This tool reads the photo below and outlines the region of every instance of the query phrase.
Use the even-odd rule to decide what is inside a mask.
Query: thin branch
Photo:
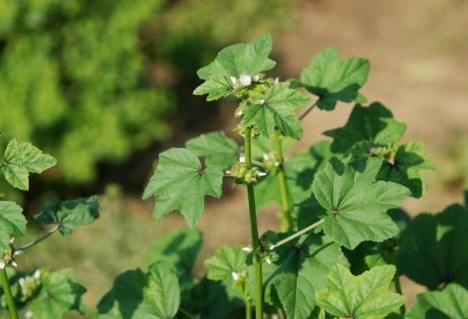
[[[299,116],[299,120],[301,120],[301,121],[316,107],[319,100],[318,98],[303,114]]]
[[[52,228],[42,235],[34,240],[28,243],[21,247],[16,248],[15,251],[16,252],[21,252],[27,249],[36,245],[49,237],[59,230],[59,225],[57,224]]]
[[[322,224],[324,220],[322,219],[314,223],[291,235],[281,240],[276,243],[271,245],[268,250],[273,250],[299,237],[313,229],[318,226]]]

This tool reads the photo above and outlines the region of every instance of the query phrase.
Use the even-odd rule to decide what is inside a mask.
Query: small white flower
[[[239,117],[243,115],[243,114],[242,110],[238,110],[235,114],[235,116]]]
[[[251,247],[247,246],[243,246],[245,247],[242,247],[242,251],[246,253],[249,253],[253,251]]]
[[[11,263],[11,265],[15,268],[17,268],[18,265],[17,265],[16,261],[13,260]]]
[[[234,281],[235,281],[239,280],[240,276],[237,272],[232,272],[232,277]]]
[[[4,261],[0,261],[0,269],[5,269],[6,267],[6,263]]]
[[[239,162],[241,163],[245,163],[245,154],[241,154],[239,158]]]
[[[24,278],[20,278],[18,281],[18,282],[21,287],[22,288],[23,288],[25,283],[25,279]]]
[[[14,244],[15,240],[15,237],[12,237],[9,242],[10,244]]]
[[[257,176],[262,177],[266,176],[268,174],[265,172],[259,172],[258,171]]]
[[[265,261],[267,264],[271,264],[272,262],[270,257],[266,257],[265,260]]]
[[[34,273],[33,275],[35,277],[33,278],[40,279],[41,275],[41,273],[40,269],[37,269]]]
[[[28,311],[25,312],[25,319],[32,319],[33,317],[33,316],[32,312],[28,310]]]
[[[254,76],[253,79],[256,83],[257,82],[260,80],[260,74],[259,76],[258,74]]]
[[[264,160],[268,160],[270,158],[269,154],[265,153],[262,155]]]
[[[275,78],[274,82],[275,84],[279,83],[279,78],[277,78],[279,77]]]
[[[265,104],[265,100],[263,99],[262,98],[259,102],[261,106],[262,105]]]
[[[240,75],[239,79],[239,83],[243,86],[247,86],[251,85],[252,81],[252,77],[251,76],[246,74],[241,74],[243,75]]]
[[[15,251],[13,254],[14,257],[18,256],[23,254],[25,252],[22,250],[17,250],[19,251]]]

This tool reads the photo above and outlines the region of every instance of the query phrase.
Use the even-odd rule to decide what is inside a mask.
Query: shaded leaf
[[[177,272],[182,290],[183,289],[192,284],[192,271],[198,254],[202,245],[202,236],[201,232],[195,229],[185,229],[172,232],[164,236],[155,243],[148,251],[145,257],[145,264],[148,266],[156,262],[165,262],[174,266]]]
[[[99,216],[99,204],[97,195],[89,197],[66,201],[52,200],[46,203],[43,207],[41,212],[35,217],[38,222],[45,224],[55,224],[59,225],[59,232],[63,235],[69,235],[77,227],[90,224],[96,220]]]
[[[343,318],[376,319],[380,319],[394,311],[404,304],[405,300],[403,296],[389,291],[389,287],[395,274],[395,267],[388,265],[375,267],[358,276],[353,276],[348,269],[340,265],[335,265],[331,270],[328,276],[327,290],[318,291],[315,296],[318,305],[331,315]]]
[[[338,50],[335,48],[326,48],[313,58],[308,66],[302,71],[300,79],[303,85],[312,93],[320,97],[317,106],[322,109],[329,110],[334,109],[338,101],[349,102],[361,102],[365,99],[359,93],[360,88],[366,83],[370,66],[368,59],[358,58],[351,58],[340,61],[338,55]]]
[[[424,185],[420,170],[429,169],[435,169],[435,167],[425,154],[423,144],[415,142],[409,142],[399,146],[394,156],[393,163],[387,162],[383,166],[378,178],[398,183],[407,187],[411,190],[412,196],[418,198],[422,196],[424,192]]]
[[[85,287],[73,281],[73,275],[71,270],[62,270],[62,271],[51,273],[42,274],[42,284],[39,292],[36,298],[31,303],[29,309],[31,311],[33,318],[41,319],[62,318],[64,314],[70,311],[82,311],[81,297],[86,291]]]
[[[324,132],[324,134],[333,138],[332,148],[333,152],[341,153],[352,152],[353,149],[369,154],[373,148],[381,146],[389,146],[399,140],[404,134],[406,130],[406,125],[394,119],[392,112],[381,103],[375,102],[368,106],[355,105],[347,122],[343,127]]]
[[[410,194],[407,188],[391,182],[375,181],[378,172],[381,166],[381,161],[374,158],[369,158],[363,167],[345,165],[337,160],[330,163],[316,174],[312,186],[316,199],[326,211],[323,226],[324,232],[346,248],[353,249],[360,243],[364,241],[381,241],[394,236],[398,233],[398,227],[386,213],[389,209],[398,207]]]
[[[314,293],[318,290],[326,288],[326,277],[331,267],[337,263],[346,264],[346,260],[342,253],[339,245],[329,241],[325,241],[317,235],[303,236],[300,240],[283,247],[278,250],[279,258],[270,265],[266,264],[265,268],[266,273],[271,275],[266,276],[266,290],[273,289],[277,296],[285,312],[288,319],[305,319],[309,318],[315,306]]]
[[[222,193],[222,187],[223,170],[218,167],[210,165],[203,167],[196,155],[187,149],[179,148],[174,148],[164,152],[159,155],[159,163],[145,190],[143,198],[146,199],[153,195],[156,201],[154,212],[154,217],[158,219],[174,210],[179,210],[185,218],[189,226],[193,227],[196,223],[204,208],[204,199],[205,195],[216,197],[220,197]]]
[[[226,96],[230,94],[234,88],[233,78],[237,80],[242,76],[247,76],[251,78],[273,68],[276,63],[268,57],[272,49],[272,41],[271,36],[265,35],[250,43],[240,43],[229,46],[221,50],[217,55],[214,61],[208,65],[200,69],[197,73],[200,79],[206,81],[196,88],[193,93],[195,95],[203,95],[208,94],[207,100],[209,101],[218,99]]]
[[[449,284],[441,291],[431,291],[418,295],[417,302],[409,311],[407,315],[407,319],[464,319],[468,318],[468,290],[457,284]]]
[[[468,212],[466,207],[456,204],[448,207],[441,213],[433,215],[427,214],[420,214],[410,222],[408,226],[401,235],[401,247],[397,259],[398,268],[400,272],[420,284],[424,285],[430,289],[436,289],[442,285],[454,282],[468,287],[468,254],[459,252],[464,252],[468,251]]]

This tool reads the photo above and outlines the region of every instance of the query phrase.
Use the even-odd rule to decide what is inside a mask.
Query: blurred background
[[[116,0],[0,0],[0,129],[3,134],[2,144],[14,137],[22,141],[30,141],[58,158],[58,166],[44,175],[33,179],[29,194],[8,193],[22,203],[30,216],[38,211],[43,200],[54,196],[65,199],[97,193],[101,194],[102,216],[94,225],[81,229],[65,240],[56,236],[20,260],[22,267],[30,268],[43,264],[56,269],[73,267],[79,280],[89,288],[85,299],[92,306],[111,285],[114,275],[143,263],[146,251],[158,238],[172,229],[184,227],[182,218],[174,214],[158,223],[151,222],[152,202],[142,202],[140,198],[159,152],[169,147],[182,145],[185,140],[202,132],[223,129],[230,133],[235,124],[231,117],[234,107],[227,102],[209,103],[190,94],[199,83],[195,71],[213,59],[219,49],[231,43],[251,40],[263,33],[272,33],[274,40],[274,59],[280,62],[274,74],[283,78],[298,76],[301,70],[321,48],[335,45],[343,56],[361,56],[371,59],[370,79],[363,91],[370,101],[379,100],[393,111],[396,118],[408,124],[407,140],[421,140],[438,170],[426,174],[427,192],[422,199],[409,201],[404,205],[410,214],[439,211],[454,201],[461,202],[463,191],[468,185],[468,0],[377,1],[373,0]],[[204,246],[200,260],[208,256],[221,244],[246,243],[249,237],[248,218],[241,189],[228,189],[223,200],[208,200],[206,210],[199,224],[204,232]],[[321,139],[324,130],[344,125],[352,106],[340,105],[334,113],[315,111],[305,121],[305,137],[295,149],[300,150]],[[261,230],[278,227],[273,206],[260,215]],[[414,294],[421,289],[405,281],[403,289]],[[204,272],[201,263],[197,271]]]

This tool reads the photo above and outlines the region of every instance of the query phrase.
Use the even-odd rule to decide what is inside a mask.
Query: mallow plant
[[[25,221],[18,206],[11,202],[2,202],[0,225],[3,258],[1,278],[3,289],[3,301],[14,319],[19,308],[28,318],[60,318],[69,310],[84,311],[86,318],[113,319],[223,318],[354,319],[406,318],[411,319],[468,319],[468,198],[461,204],[452,204],[439,214],[422,213],[412,219],[400,206],[406,199],[424,196],[423,170],[435,169],[420,142],[402,140],[406,128],[383,103],[370,101],[360,92],[369,74],[369,61],[362,58],[341,59],[336,49],[328,48],[318,53],[303,70],[298,79],[281,80],[267,76],[277,63],[270,58],[272,37],[263,36],[251,43],[239,43],[221,50],[212,62],[197,72],[202,82],[193,94],[207,96],[208,101],[228,98],[239,104],[233,115],[239,120],[235,132],[210,132],[189,140],[182,146],[162,152],[142,198],[155,198],[154,215],[156,221],[175,210],[183,215],[189,228],[167,234],[147,252],[143,266],[120,273],[93,311],[83,306],[80,297],[86,290],[72,280],[70,271],[52,272],[42,269],[32,273],[23,273],[13,270],[16,256],[55,232],[67,235],[77,226],[89,223],[98,216],[96,197],[65,202],[55,201],[46,204],[36,219],[44,224],[55,224],[45,234],[32,242],[21,245],[12,240],[25,232]],[[244,189],[250,222],[250,242],[232,246],[222,246],[205,262],[206,274],[200,277],[193,270],[202,242],[202,233],[195,227],[204,209],[206,196],[221,198],[224,184],[236,184]],[[6,148],[2,169],[6,179],[16,187],[26,189],[28,172],[37,173],[53,165],[55,161],[32,146],[12,141]],[[342,126],[324,132],[326,139],[318,141],[304,151],[293,153],[291,146],[303,137],[303,118],[314,116],[312,110],[330,111],[352,106],[349,118]],[[278,208],[279,229],[260,234],[258,230],[258,213],[271,204]],[[400,282],[402,275],[425,287],[427,291],[418,295],[415,304],[408,309]]]

